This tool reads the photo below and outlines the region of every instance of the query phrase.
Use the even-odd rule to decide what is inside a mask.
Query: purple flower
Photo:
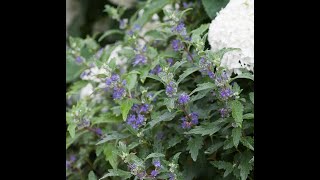
[[[168,58],[167,60],[167,64],[168,63],[170,67],[174,64],[174,62],[172,58]]]
[[[66,167],[67,169],[71,168],[71,163],[68,161],[66,161]]]
[[[210,78],[213,79],[214,79],[215,75],[211,70],[208,70],[207,72]]]
[[[140,113],[147,112],[149,109],[149,105],[147,104],[142,104],[140,108],[139,114]]]
[[[139,113],[137,117],[135,114],[130,114],[127,118],[127,124],[128,124],[132,126],[132,128],[137,129],[143,124],[144,120],[144,116],[140,114]]]
[[[222,118],[228,117],[229,113],[228,109],[226,108],[223,108],[219,109],[219,112]]]
[[[171,32],[176,32],[182,35],[182,36],[186,36],[187,32],[186,31],[185,24],[183,22],[179,22],[177,26],[176,26],[171,29],[173,31]]]
[[[134,164],[129,164],[128,166],[130,169],[130,171],[133,171],[138,167]]]
[[[106,85],[109,86],[113,83],[112,82],[111,78],[107,78],[106,81]]]
[[[76,156],[75,155],[71,155],[70,158],[70,162],[75,162],[76,160]]]
[[[119,80],[120,78],[118,74],[112,74],[111,79],[114,83],[115,82]]]
[[[159,173],[156,169],[154,170],[152,170],[151,175],[152,177],[156,177]]]
[[[144,115],[138,114],[136,121],[136,123],[138,126],[142,125],[142,122],[143,124],[145,117],[144,119]]]
[[[125,89],[120,87],[114,87],[113,92],[113,99],[121,99],[125,94]]]
[[[122,82],[122,86],[125,86],[126,84],[126,80],[123,80]]]
[[[132,36],[134,32],[131,30],[130,30],[126,33],[130,36]]]
[[[83,63],[83,58],[79,56],[76,57],[76,62],[80,64]]]
[[[104,49],[102,48],[96,53],[96,57],[99,59],[100,58],[102,54]]]
[[[133,66],[135,66],[139,64],[146,64],[147,60],[146,57],[141,54],[137,54],[135,57],[135,61],[133,62]]]
[[[187,60],[190,61],[192,60],[195,55],[193,52],[192,55],[187,54]]]
[[[162,69],[160,65],[156,65],[155,68],[150,71],[151,74],[158,75],[161,71],[162,73]]]
[[[186,104],[187,104],[190,99],[189,95],[185,93],[183,93],[179,96],[178,101],[178,103],[181,104],[185,105]]]
[[[133,31],[139,31],[141,28],[141,26],[137,24],[136,23],[133,27]]]
[[[182,121],[182,125],[181,125],[183,129],[189,129],[193,126],[198,124],[198,114],[194,112],[188,115],[189,116],[183,117],[181,119]]]
[[[134,104],[131,108],[132,111],[138,112],[139,110],[139,105],[138,104]]]
[[[181,41],[176,39],[177,40],[173,40],[171,43],[172,47],[174,51],[179,51],[182,47],[183,49],[183,44],[182,46]]]
[[[147,46],[146,45],[142,48],[142,52],[146,52],[147,50]]]
[[[181,125],[183,129],[190,129],[192,124],[190,123],[192,122],[188,122],[186,117],[182,117],[181,119],[182,121],[182,125]]]
[[[175,180],[175,175],[173,173],[169,173],[169,180]]]
[[[136,169],[136,165],[134,164],[129,164],[128,166],[130,169],[130,171],[134,171]]]
[[[100,128],[96,128],[95,131],[95,132],[98,136],[102,136],[102,130]]]
[[[198,114],[194,112],[190,114],[189,117],[191,117],[191,121],[192,125],[197,125],[198,123]]]
[[[137,177],[141,179],[142,179],[148,174],[144,171],[137,173]]]
[[[183,2],[183,7],[186,9],[192,6],[194,4],[192,2],[186,3],[187,2]]]
[[[172,97],[175,92],[176,92],[176,87],[175,89],[174,84],[175,83],[171,82],[167,85],[166,90],[166,94],[170,97]]]
[[[119,26],[120,29],[125,29],[125,28],[127,25],[127,19],[121,19],[119,23],[120,23]]]
[[[222,90],[221,88],[220,94],[221,98],[226,100],[227,99],[232,96],[233,93],[230,88],[223,88]]]
[[[153,164],[156,168],[160,168],[161,166],[161,164],[159,160],[157,160],[153,162]]]

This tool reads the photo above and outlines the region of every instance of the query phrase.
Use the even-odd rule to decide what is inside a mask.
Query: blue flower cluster
[[[139,105],[135,104],[136,105],[133,105],[131,109],[131,113],[128,116],[126,121],[128,125],[130,125],[132,128],[137,129],[142,126],[145,121],[146,118],[144,117],[146,116],[142,115],[148,113],[149,109],[150,109],[148,104],[143,104]]]
[[[177,92],[177,88],[175,83],[172,81],[170,82],[169,83],[166,87],[166,92],[167,96],[172,97]]]
[[[153,68],[155,69],[150,70],[150,74],[158,75],[161,71],[162,73],[162,69],[160,65],[157,65]]]
[[[189,129],[193,126],[198,124],[198,117],[199,117],[197,113],[193,112],[186,116],[181,118],[182,122],[182,128],[185,129]]]
[[[75,155],[71,155],[69,160],[66,160],[66,168],[69,169],[73,166],[71,165],[75,163],[74,162],[76,161],[76,159]]]
[[[153,162],[153,164],[155,167],[155,169],[151,171],[151,175],[154,179],[159,173],[159,169],[161,166],[161,164],[159,160],[157,160]]]
[[[134,65],[132,66],[143,65],[147,63],[147,56],[146,58],[145,54],[147,50],[147,48],[148,47],[144,46],[141,48],[142,47],[136,48],[132,48],[134,49],[136,54],[134,60],[132,64]]]
[[[120,81],[120,76],[117,74],[112,74],[111,77],[106,79],[106,84],[107,88],[112,88],[113,90],[113,95],[112,95],[114,100],[123,98],[126,94],[125,88],[124,87],[126,84],[126,80]]]
[[[182,105],[184,105],[188,103],[190,99],[189,95],[185,93],[183,93],[179,96],[178,101],[178,103]]]
[[[174,40],[172,40],[171,45],[174,51],[178,51],[184,48],[184,46],[182,42],[180,40],[176,39]]]
[[[212,69],[213,69],[213,65],[212,62],[211,62],[206,59],[202,57],[201,57],[199,61],[199,65],[201,68],[201,70],[200,70],[203,75],[207,75],[212,79],[216,78],[215,77],[215,75]]]

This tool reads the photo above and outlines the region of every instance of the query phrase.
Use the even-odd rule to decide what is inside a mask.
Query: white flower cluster
[[[254,68],[254,0],[230,0],[227,6],[218,13],[216,17],[211,23],[209,27],[208,40],[212,51],[217,51],[223,48],[238,48],[242,50],[234,50],[226,53],[221,61],[221,66],[222,66],[238,74],[242,72],[239,70],[244,68],[253,72]]]

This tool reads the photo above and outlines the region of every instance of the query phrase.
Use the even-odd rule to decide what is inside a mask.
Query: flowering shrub
[[[67,104],[66,121],[67,125],[66,144],[66,179],[170,179],[242,179],[253,179],[254,146],[253,125],[254,114],[253,69],[253,38],[249,33],[253,32],[250,21],[253,10],[253,1],[245,0],[218,1],[214,0],[190,1],[158,0],[154,1],[139,2],[139,10],[132,17],[126,18],[122,16],[126,10],[126,6],[113,7],[106,4],[105,12],[119,23],[119,28],[106,31],[99,39],[115,34],[122,34],[122,40],[101,48],[97,39],[89,37],[84,38],[69,37],[66,53],[67,63],[67,80],[73,84],[67,89]],[[70,67],[78,67],[78,71],[70,71]],[[248,62],[246,66],[233,65],[240,62],[242,64]],[[214,14],[222,10],[216,17],[210,11],[210,6]]]

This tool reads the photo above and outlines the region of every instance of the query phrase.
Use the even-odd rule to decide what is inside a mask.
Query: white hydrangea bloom
[[[221,66],[225,67],[230,70],[238,74],[242,72],[239,70],[244,68],[253,72],[254,68],[254,0],[230,0],[227,6],[218,13],[216,17],[211,23],[209,27],[208,38],[209,43],[211,47],[212,51],[217,51],[223,48],[239,48],[242,50],[236,50],[228,52],[224,56],[221,61]]]

